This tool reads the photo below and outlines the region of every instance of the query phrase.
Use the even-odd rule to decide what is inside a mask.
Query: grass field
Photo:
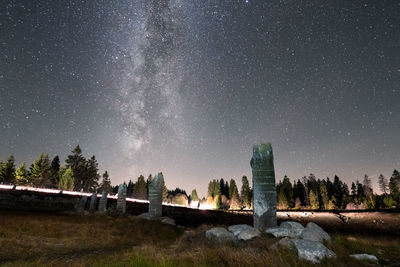
[[[55,215],[35,213],[24,213],[4,212],[0,211],[0,264],[6,266],[62,266],[66,265],[81,266],[257,266],[315,266],[305,261],[300,261],[294,252],[286,249],[275,251],[268,248],[278,240],[266,235],[238,245],[228,245],[218,246],[208,241],[203,233],[212,226],[203,225],[197,228],[187,228],[165,225],[155,221],[142,220],[134,216],[111,217],[92,215],[88,216],[74,215]],[[348,256],[354,253],[368,253],[376,255],[385,266],[400,266],[400,238],[384,236],[365,236],[332,233],[333,242],[326,245],[337,254],[337,259],[327,259],[321,262],[320,266],[372,266],[365,262],[360,263]]]

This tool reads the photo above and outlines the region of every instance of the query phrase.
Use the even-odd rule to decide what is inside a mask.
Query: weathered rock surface
[[[117,210],[122,213],[125,213],[126,211],[126,203],[127,187],[125,183],[120,185],[118,189],[117,207]]]
[[[95,193],[93,193],[91,197],[89,210],[90,212],[94,212],[96,211],[97,203],[97,194]]]
[[[218,243],[226,243],[233,242],[234,238],[234,235],[230,232],[225,229],[226,228],[217,227],[206,231],[205,235],[207,239],[214,241]]]
[[[158,173],[149,185],[149,212],[151,216],[156,217],[161,217],[162,215],[162,198],[164,183],[163,173]]]
[[[160,219],[159,219],[162,223],[172,225],[176,225],[175,220],[171,218],[167,217],[160,217]]]
[[[325,247],[322,243],[316,241],[297,239],[293,239],[290,241],[294,243],[295,250],[299,257],[300,258],[316,263],[317,263],[321,260],[326,257],[334,257],[336,256],[334,252]]]
[[[259,236],[260,235],[260,231],[256,229],[255,228],[245,224],[241,224],[239,225],[234,225],[229,227],[228,230],[233,233],[235,241],[246,241]]]
[[[253,180],[254,198],[253,219],[255,228],[262,231],[270,227],[275,227],[277,224],[276,208],[277,204],[277,198],[274,167],[272,148],[271,144],[267,143],[258,143],[253,145],[253,156],[250,162],[252,169]]]
[[[375,255],[365,254],[353,254],[349,256],[352,257],[358,260],[363,260],[370,261],[376,263],[380,262],[379,261],[378,259]]]
[[[147,219],[152,219],[155,217],[153,216],[148,212],[145,213],[143,213],[137,216],[140,218]]]
[[[82,198],[80,199],[78,204],[76,208],[76,211],[80,213],[84,213],[83,212],[85,209],[87,200],[87,196],[82,196]]]
[[[103,191],[101,199],[99,200],[98,211],[101,213],[105,213],[107,210],[107,194],[108,193],[104,192]]]
[[[276,237],[289,237],[294,238],[299,237],[304,229],[304,228],[301,224],[296,222],[289,221],[287,222],[282,222],[280,226],[278,227],[269,228],[265,231],[275,236]]]
[[[300,238],[307,240],[309,240],[321,242],[324,240],[329,241],[331,241],[331,238],[328,233],[324,231],[321,227],[316,224],[310,221],[301,233]]]

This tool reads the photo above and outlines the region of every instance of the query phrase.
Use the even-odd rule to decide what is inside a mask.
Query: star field
[[[347,182],[362,178],[366,172],[373,180],[381,173],[387,176],[400,165],[400,18],[400,4],[396,1],[257,1],[184,1],[180,0],[126,1],[40,1],[7,1],[0,11],[0,159],[13,153],[19,162],[26,161],[29,165],[40,152],[48,152],[50,156],[59,155],[63,159],[79,143],[86,155],[95,154],[102,170],[109,170],[113,184],[163,170],[168,188],[180,187],[189,191],[195,187],[202,196],[210,179],[234,178],[239,182],[242,175],[251,177],[250,160],[253,142],[262,141],[271,142],[274,150],[277,181],[286,174],[293,180],[313,172],[320,179],[336,175]]]

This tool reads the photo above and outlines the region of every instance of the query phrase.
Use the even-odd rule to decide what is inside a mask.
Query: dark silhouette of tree
[[[242,179],[241,197],[242,202],[244,207],[249,207],[251,206],[250,199],[251,201],[250,190],[249,182],[246,176],[243,176]]]
[[[18,168],[17,167],[15,179],[16,181],[15,183],[18,185],[24,185],[22,186],[30,185],[30,178],[29,173],[27,170],[25,162],[23,162]]]
[[[133,195],[135,197],[133,198],[146,200],[148,198],[147,191],[147,185],[145,179],[143,175],[140,175],[137,180],[137,181],[134,186]]]
[[[109,175],[107,171],[105,171],[102,176],[102,181],[99,187],[99,192],[105,192],[109,194],[110,194],[114,191],[113,190],[110,179]],[[118,192],[118,189],[117,190]]]
[[[50,170],[50,180],[52,187],[58,187],[59,178],[60,164],[59,156],[57,154],[53,159],[51,163]]]
[[[37,187],[48,187],[51,185],[50,176],[51,176],[50,169],[50,163],[49,158],[47,154],[41,153],[37,159],[34,162],[31,167],[30,174],[32,182],[33,185]]]
[[[387,178],[381,174],[380,175],[378,178],[378,181],[379,187],[382,192],[382,193],[386,195],[389,189],[389,184]]]
[[[389,183],[389,189],[393,199],[397,206],[400,207],[400,172],[395,169],[392,174]]]
[[[99,183],[100,176],[98,172],[98,164],[96,159],[94,155],[86,162],[85,178],[84,176],[83,183],[83,190],[86,192],[96,192],[98,187],[98,181]]]
[[[11,155],[4,164],[0,160],[0,184],[14,184],[15,182],[15,170],[16,172],[15,165],[15,160],[13,155]]]
[[[78,191],[82,191],[83,190],[85,185],[86,167],[86,159],[82,156],[82,151],[79,145],[77,145],[73,151],[72,149],[72,154],[67,156],[66,163],[66,168],[70,167],[73,171],[74,177],[74,190]]]

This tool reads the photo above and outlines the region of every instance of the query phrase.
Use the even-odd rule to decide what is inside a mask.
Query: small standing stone
[[[76,209],[76,211],[80,213],[84,212],[87,200],[87,196],[82,196],[80,200],[79,201],[78,205]]]
[[[126,212],[126,205],[127,187],[125,183],[120,185],[118,189],[117,207],[117,211],[121,211],[119,212],[124,213]]]
[[[150,217],[161,217],[162,215],[162,201],[164,182],[163,174],[162,173],[158,173],[149,185],[149,213]]]
[[[106,192],[102,192],[102,196],[99,202],[98,211],[101,213],[105,213],[107,210],[107,194]]]
[[[276,214],[277,198],[273,157],[272,147],[270,143],[258,143],[253,145],[253,156],[250,163],[252,170],[253,179],[254,197],[253,212],[254,228],[263,231],[268,228],[277,226],[277,218]]]
[[[97,194],[95,193],[93,193],[91,197],[89,210],[90,212],[94,212],[96,211],[97,201]]]

